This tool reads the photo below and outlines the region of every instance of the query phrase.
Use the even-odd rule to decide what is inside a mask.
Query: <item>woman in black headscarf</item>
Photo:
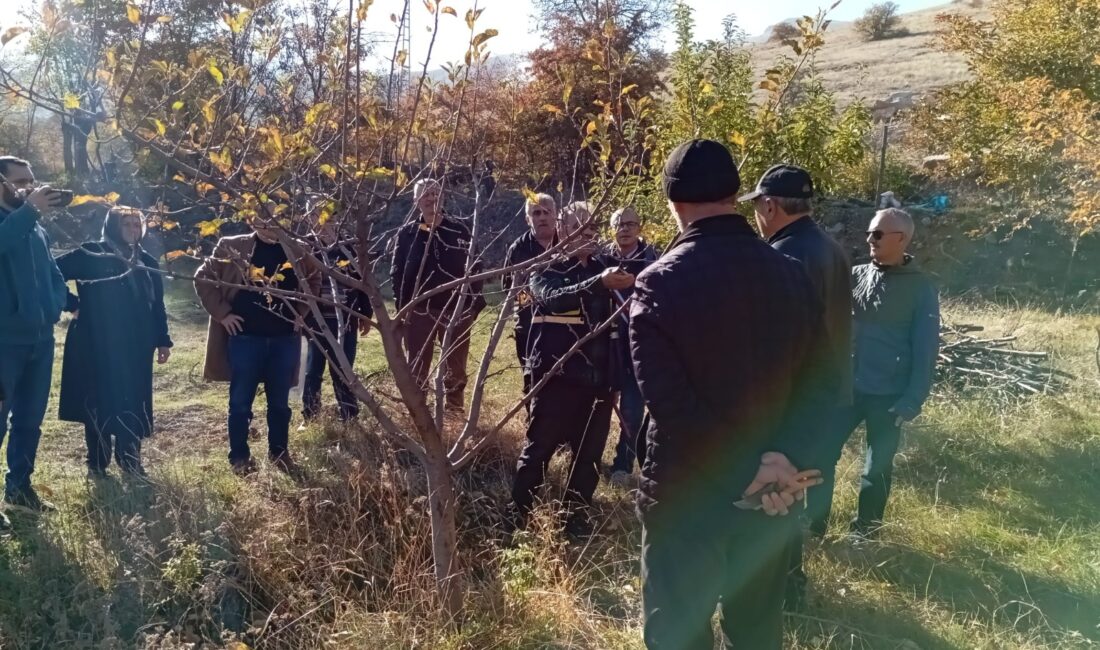
[[[86,243],[56,260],[66,280],[76,280],[78,297],[70,296],[69,310],[75,313],[67,334],[63,361],[59,419],[85,424],[89,478],[105,478],[113,447],[115,460],[126,475],[144,476],[140,455],[141,441],[152,434],[152,359],[162,364],[168,361],[172,344],[168,331],[162,279],[156,259],[143,250],[140,243],[145,233],[144,216],[136,209],[116,207],[107,212],[101,241]]]

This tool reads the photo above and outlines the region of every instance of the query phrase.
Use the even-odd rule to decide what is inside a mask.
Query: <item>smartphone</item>
[[[65,207],[72,203],[74,196],[74,192],[71,190],[62,190],[50,189],[51,203],[54,207]]]

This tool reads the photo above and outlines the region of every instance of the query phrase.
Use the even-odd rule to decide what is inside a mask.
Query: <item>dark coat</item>
[[[611,293],[602,283],[600,274],[615,263],[600,256],[594,256],[583,266],[575,257],[558,262],[531,277],[530,283],[533,301],[533,313],[527,353],[528,370],[537,383],[578,341],[607,320],[613,312]],[[561,370],[562,374],[580,384],[593,388],[610,390],[617,380],[615,375],[616,361],[611,340],[616,328],[612,327],[587,342],[578,352],[567,359]]]
[[[419,219],[405,225],[398,231],[390,275],[397,309],[402,308],[415,297],[465,276],[471,237],[470,231],[464,223],[452,217],[446,216],[433,229]],[[466,312],[478,313],[486,306],[481,291],[481,283],[474,283],[467,290]],[[454,306],[455,289],[438,294],[427,300],[429,310],[441,310]]]
[[[827,375],[823,378],[833,386],[836,405],[849,406],[852,402],[853,379],[852,362],[852,318],[851,263],[842,246],[818,226],[810,216],[804,216],[774,234],[767,242],[778,251],[800,262],[806,270],[823,305],[828,348],[822,352],[827,356]]]
[[[531,301],[531,293],[527,287],[532,271],[526,270],[521,272],[505,274],[502,280],[502,288],[506,292],[518,285],[525,287],[517,295],[515,305],[516,322],[515,327],[518,334],[529,330],[532,316]],[[548,250],[540,244],[532,232],[528,230],[511,244],[507,250],[504,263],[505,268],[532,260]],[[556,234],[551,244],[551,248],[558,243]]]
[[[60,420],[93,424],[108,432],[124,427],[137,431],[141,438],[152,434],[153,410],[152,366],[156,348],[172,346],[164,303],[163,282],[156,259],[142,251],[136,261],[153,271],[131,270],[106,242],[91,242],[59,257],[57,263],[65,279],[77,281],[78,303],[71,299],[69,309],[79,309],[79,316],[70,322],[65,343],[59,410]]]
[[[822,435],[808,424],[811,404],[801,393],[811,369],[811,350],[820,345],[822,311],[808,277],[800,265],[760,240],[741,215],[707,217],[689,226],[664,255],[639,276],[631,309],[630,341],[636,376],[651,417],[639,504],[644,510],[663,499],[675,504],[705,496],[731,508],[754,477],[762,452],[781,451],[797,466],[808,467],[807,459],[817,458],[816,440]]]

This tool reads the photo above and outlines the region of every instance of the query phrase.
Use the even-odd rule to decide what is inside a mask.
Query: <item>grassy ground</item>
[[[240,647],[303,648],[640,648],[637,555],[639,532],[626,491],[600,486],[601,528],[589,545],[565,545],[546,516],[519,545],[502,551],[496,530],[521,432],[514,429],[460,479],[463,561],[469,573],[468,620],[459,632],[445,630],[432,604],[423,476],[408,458],[378,442],[369,424],[347,430],[328,424],[292,434],[292,445],[304,462],[304,474],[294,480],[266,468],[246,481],[228,472],[223,419],[225,387],[200,382],[204,324],[184,286],[170,292],[176,353],[169,365],[156,370],[158,424],[145,454],[153,485],[88,484],[82,469],[83,440],[79,427],[48,420],[35,483],[58,504],[60,512],[37,519],[17,518],[15,535],[0,541],[0,648],[115,648]],[[858,431],[844,457],[831,535],[810,552],[811,602],[806,613],[788,618],[792,648],[1080,648],[1100,644],[1100,427],[1098,370],[1093,359],[1097,319],[1031,310],[949,305],[949,318],[1020,335],[1022,346],[1054,350],[1058,366],[1078,375],[1071,392],[1011,405],[993,404],[978,396],[936,395],[923,418],[909,428],[897,465],[889,528],[879,543],[854,549],[843,538],[844,522],[854,509],[862,436]],[[490,409],[498,415],[517,385],[514,369],[500,361]],[[372,375],[382,371],[377,336],[361,345],[361,368]],[[562,482],[558,463],[551,490]]]

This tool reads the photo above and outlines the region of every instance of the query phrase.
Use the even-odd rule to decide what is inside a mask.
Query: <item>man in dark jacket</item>
[[[530,261],[543,253],[557,243],[557,208],[553,197],[546,194],[539,194],[525,202],[526,221],[530,229],[509,246],[503,266],[508,267]],[[531,328],[531,296],[527,284],[532,271],[526,270],[508,274],[503,277],[503,290],[508,291],[515,287],[522,287],[517,294],[515,304],[515,322],[514,334],[516,353],[523,376],[523,389],[525,395],[530,388],[531,380],[526,360],[528,338]]]
[[[791,165],[776,165],[764,173],[753,192],[741,197],[738,201],[752,201],[759,230],[770,246],[803,264],[815,289],[815,295],[824,307],[827,348],[820,351],[824,356],[820,381],[832,395],[829,411],[820,414],[822,421],[831,424],[822,443],[823,457],[817,461],[823,475],[823,488],[815,491],[816,497],[808,507],[811,531],[818,536],[825,535],[835,479],[835,468],[841,454],[844,440],[851,431],[846,425],[847,411],[852,402],[851,341],[851,264],[841,245],[819,227],[812,218],[813,182],[807,170]],[[802,566],[803,537],[797,534],[792,541],[791,570],[787,586],[786,605],[788,609],[798,609],[804,600],[806,579]]]
[[[309,347],[303,389],[303,418],[308,421],[317,418],[321,409],[321,389],[326,364],[332,380],[340,422],[347,422],[359,416],[359,402],[340,371],[338,364],[331,360],[336,358],[335,349],[328,340],[324,328],[335,338],[350,365],[355,363],[359,333],[368,333],[373,310],[367,297],[361,290],[350,289],[332,278],[330,273],[340,273],[357,280],[355,269],[357,254],[353,240],[340,237],[338,226],[330,221],[324,224],[318,224],[313,242],[316,255],[328,271],[321,271],[321,297],[329,302],[317,303],[326,327],[321,328],[319,323],[311,323],[312,334]],[[362,314],[362,320],[352,314]]]
[[[631,309],[630,339],[635,370],[650,417],[638,508],[643,525],[642,554],[644,637],[648,648],[713,649],[711,618],[720,600],[723,632],[734,647],[765,650],[781,648],[783,590],[793,518],[766,516],[784,515],[807,486],[814,484],[812,471],[798,472],[816,459],[815,441],[820,433],[810,427],[816,402],[810,398],[815,385],[807,380],[823,318],[811,284],[801,266],[761,241],[742,216],[733,213],[740,177],[729,152],[718,142],[694,139],[673,151],[663,172],[663,187],[683,232],[664,255],[639,276]],[[765,512],[739,509],[751,506],[754,494]]]
[[[586,342],[581,349],[568,356],[570,350],[614,314],[610,291],[628,289],[633,283],[633,276],[617,269],[615,265],[597,255],[596,228],[585,204],[573,204],[562,211],[559,234],[563,240],[569,236],[572,256],[532,276],[533,315],[527,356],[534,392],[525,446],[518,461],[513,493],[517,517],[522,521],[530,510],[550,459],[560,446],[568,444],[574,454],[564,497],[571,514],[566,530],[576,535],[587,531],[587,515],[580,506],[589,506],[599,478],[599,465],[609,429],[611,412],[612,358],[611,328]],[[550,373],[548,381],[538,390],[538,384]]]
[[[421,217],[402,227],[397,235],[391,271],[391,280],[397,309],[401,309],[425,293],[466,276],[471,234],[466,225],[454,218],[444,214],[441,207],[441,187],[437,181],[425,179],[414,185],[414,200]],[[405,339],[406,353],[414,376],[423,390],[428,391],[428,378],[437,342],[442,348],[449,324],[455,318],[457,305],[462,302],[450,347],[441,350],[440,361],[446,368],[444,376],[446,410],[458,413],[464,411],[464,393],[467,382],[467,362],[470,340],[470,330],[476,317],[485,306],[479,283],[470,286],[452,289],[435,294],[419,303],[408,315],[405,324]]]
[[[54,327],[66,302],[67,288],[51,254],[49,238],[39,223],[41,214],[64,203],[62,196],[47,186],[35,188],[35,179],[29,163],[14,157],[0,157],[0,391],[6,398],[0,406],[0,445],[8,432],[10,414],[11,437],[8,441],[4,499],[7,506],[37,512],[53,509],[52,505],[40,499],[30,483],[50,391],[54,354]],[[0,531],[10,527],[6,517],[0,512]]]
[[[629,314],[624,312],[616,324],[619,336],[616,358],[620,368],[618,375],[620,433],[615,456],[611,466],[611,483],[623,486],[628,484],[638,450],[638,439],[643,421],[645,408],[634,374],[632,362],[630,358],[628,333],[629,325]],[[611,226],[615,233],[615,242],[607,247],[606,254],[624,270],[636,276],[660,257],[657,250],[641,237],[642,221],[636,210],[630,206],[619,209],[612,215]],[[614,293],[617,304],[621,304],[632,296],[630,291]],[[644,455],[638,461],[644,463]]]
[[[891,208],[878,212],[871,222],[867,236],[872,262],[853,268],[854,328],[854,401],[847,424],[848,434],[861,422],[865,422],[867,431],[867,459],[862,478],[857,515],[851,524],[852,532],[859,537],[873,536],[881,526],[891,485],[893,459],[900,443],[902,423],[917,418],[930,391],[939,348],[939,302],[936,287],[906,252],[914,234],[913,220],[904,210]]]

